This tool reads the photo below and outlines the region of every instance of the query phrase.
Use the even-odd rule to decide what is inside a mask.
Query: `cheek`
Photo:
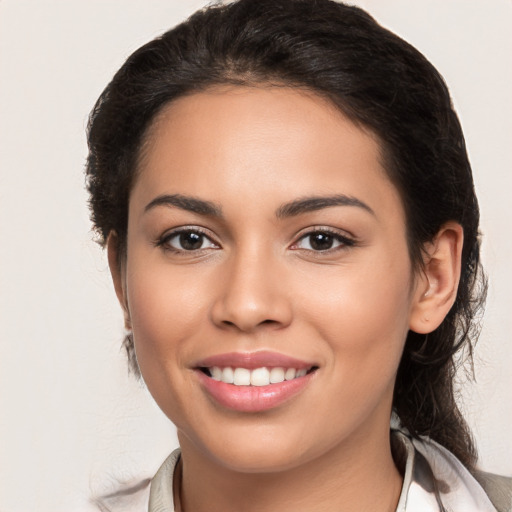
[[[199,285],[202,279],[193,278],[185,271],[177,271],[171,272],[162,265],[154,265],[147,262],[135,269],[132,275],[128,274],[127,285],[128,301],[137,353],[142,370],[144,366],[157,366],[164,367],[169,364],[180,365],[186,346],[182,343],[200,329],[201,321],[207,315],[208,289]]]
[[[167,269],[153,267],[147,261],[127,281],[128,302],[131,316],[135,349],[140,370],[145,383],[151,394],[167,416],[180,428],[187,425],[182,422],[190,415],[188,398],[194,391],[191,387],[187,363],[195,346],[188,341],[195,338],[207,339],[201,335],[206,315],[207,290],[198,286],[198,282],[193,280],[184,272],[171,272]]]
[[[317,282],[321,282],[323,286],[315,286],[311,281],[304,284],[310,292],[301,306],[309,325],[314,327],[333,355],[332,362],[338,375],[352,375],[359,383],[366,380],[373,383],[384,382],[393,378],[400,360],[408,328],[411,303],[410,282],[410,266],[408,260],[396,261],[389,258],[386,263],[382,260],[360,267],[357,271],[349,266],[332,269],[327,269],[329,276],[318,277]]]

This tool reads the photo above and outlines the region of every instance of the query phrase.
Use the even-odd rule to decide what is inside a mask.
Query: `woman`
[[[486,292],[479,265],[478,207],[461,129],[442,78],[420,53],[376,23],[362,10],[324,0],[243,1],[207,9],[132,54],[102,94],[90,118],[87,174],[93,221],[108,254],[114,283],[130,334],[125,342],[135,372],[140,371],[158,405],[177,426],[181,450],[170,455],[152,482],[149,510],[347,510],[510,510],[510,483],[475,471],[476,452],[468,429],[454,399],[455,353],[470,346],[475,335],[473,320]]]

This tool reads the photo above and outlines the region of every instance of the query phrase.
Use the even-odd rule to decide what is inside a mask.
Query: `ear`
[[[417,274],[409,327],[412,331],[422,334],[430,333],[440,325],[451,308],[456,298],[461,270],[461,257],[463,242],[463,229],[461,225],[455,222],[447,222],[440,230],[432,243],[427,244],[424,248],[425,255],[423,267]]]
[[[118,235],[115,231],[111,231],[107,240],[107,250],[109,266],[116,294],[124,313],[125,327],[127,330],[131,330],[131,323],[126,292],[126,278],[125,267],[120,250],[120,243]]]

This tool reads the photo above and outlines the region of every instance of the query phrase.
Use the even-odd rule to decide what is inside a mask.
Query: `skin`
[[[114,232],[109,239],[108,250],[115,288],[125,313],[127,327],[132,328],[140,370],[153,397],[178,429],[183,461],[182,505],[185,511],[345,510],[395,510],[403,478],[393,463],[389,440],[389,422],[395,377],[408,329],[429,333],[438,326],[452,305],[458,283],[462,230],[456,223],[448,223],[427,247],[423,270],[414,271],[407,248],[405,218],[400,196],[381,165],[379,139],[354,124],[323,99],[303,91],[273,87],[228,87],[209,90],[176,100],[164,108],[150,128],[130,200],[126,258],[118,265],[118,241]],[[234,411],[218,405],[201,387],[193,364],[206,357],[229,352],[250,352],[269,350],[317,364],[318,368],[303,391],[287,402],[266,412],[251,413]],[[276,215],[286,204],[309,197],[342,196],[357,200],[360,204],[336,205],[290,215]],[[202,214],[171,204],[148,205],[164,195],[178,195],[212,202],[223,215]],[[205,234],[200,250],[185,250],[172,230],[185,227]],[[314,251],[310,235],[321,229],[335,234],[332,249]]]

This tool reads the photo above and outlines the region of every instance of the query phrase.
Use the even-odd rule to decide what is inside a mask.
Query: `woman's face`
[[[387,438],[394,382],[417,293],[407,247],[404,213],[398,192],[383,171],[377,139],[351,122],[320,97],[288,88],[231,88],[215,89],[182,98],[167,106],[151,127],[130,201],[127,255],[117,284],[132,328],[139,365],[145,381],[155,400],[177,427],[182,447],[235,470],[257,472],[290,468],[330,453]]]

